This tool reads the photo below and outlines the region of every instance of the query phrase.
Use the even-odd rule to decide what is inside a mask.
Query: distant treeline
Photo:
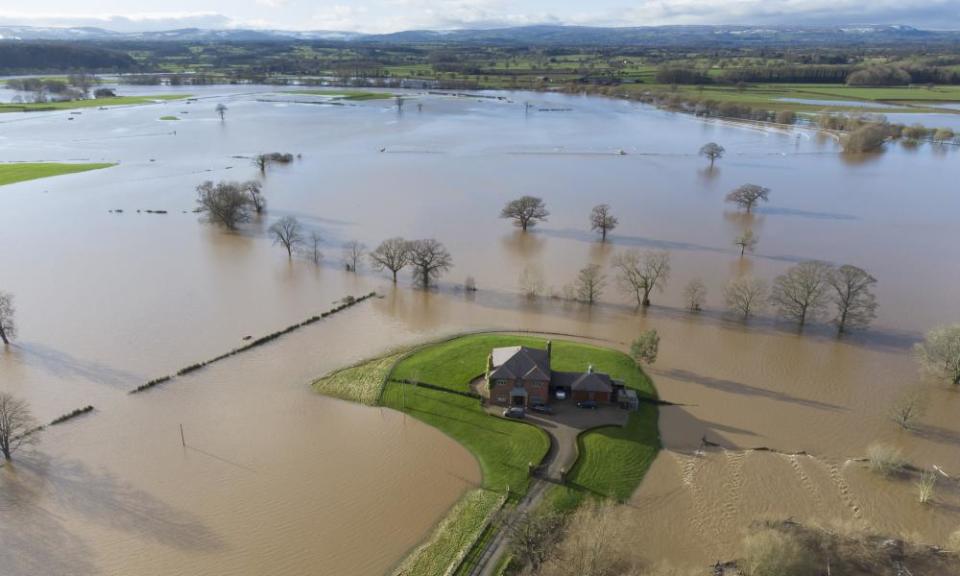
[[[0,41],[0,74],[54,72],[78,70],[105,72],[116,72],[131,71],[137,69],[137,62],[127,53],[86,44],[82,45],[59,43],[30,43],[6,41]]]
[[[946,67],[934,66],[916,66],[876,65],[867,67],[847,65],[786,65],[728,68],[716,75],[710,75],[706,71],[684,65],[668,64],[657,69],[656,76],[657,83],[690,85],[756,83],[786,83],[845,84],[861,86],[895,86],[913,84],[960,84],[960,71]]]

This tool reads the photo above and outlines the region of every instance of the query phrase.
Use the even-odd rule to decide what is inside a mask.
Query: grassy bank
[[[347,90],[297,90],[285,92],[291,94],[329,96],[337,100],[360,101],[390,99],[396,95],[386,92],[355,91]]]
[[[112,163],[5,163],[0,165],[0,186],[24,181],[105,168],[116,165]]]
[[[480,535],[485,521],[500,505],[508,489],[512,501],[526,493],[530,482],[529,465],[539,463],[549,450],[549,439],[542,430],[529,424],[490,416],[476,399],[462,394],[470,391],[469,382],[485,370],[487,356],[493,347],[521,345],[544,348],[548,339],[534,336],[503,334],[477,334],[458,337],[407,352],[397,352],[332,373],[314,382],[315,391],[368,404],[374,404],[384,381],[380,404],[403,412],[441,430],[467,448],[476,458],[484,475],[481,486],[463,497],[425,543],[412,552],[396,572],[411,575],[439,575],[458,563]],[[644,405],[640,411],[631,415],[626,427],[602,427],[581,435],[579,460],[568,476],[569,485],[553,488],[546,504],[561,510],[571,510],[589,495],[607,496],[622,500],[628,498],[639,483],[659,449],[656,405]],[[657,396],[651,381],[626,354],[602,347],[563,340],[553,340],[553,367],[558,370],[583,370],[591,364],[647,397]],[[404,384],[400,381],[422,382],[427,385]]]
[[[185,99],[191,95],[165,95],[131,96],[57,102],[12,104],[8,103],[0,104],[0,113],[9,112],[33,112],[105,107],[127,105],[145,104],[163,101]]]

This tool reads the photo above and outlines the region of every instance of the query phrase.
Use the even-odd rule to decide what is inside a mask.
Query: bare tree
[[[535,268],[528,266],[524,268],[519,277],[519,283],[522,293],[529,299],[534,299],[544,292],[544,281],[541,273]]]
[[[640,336],[631,343],[631,356],[637,364],[645,364],[649,365],[655,363],[658,355],[660,337],[656,329],[650,329],[640,334]]]
[[[636,250],[629,250],[615,257],[613,265],[618,271],[618,280],[622,290],[635,296],[638,308],[650,306],[650,294],[655,288],[663,292],[669,278],[670,270],[670,252],[640,252]]]
[[[425,239],[410,241],[410,262],[413,267],[414,280],[424,288],[428,288],[430,284],[445,272],[449,270],[453,265],[451,256],[443,244],[434,239]]]
[[[835,322],[840,333],[845,332],[848,327],[856,328],[865,327],[876,317],[877,301],[871,290],[878,280],[862,269],[851,265],[844,265],[832,271],[827,281],[834,292],[833,299],[837,309]]]
[[[288,258],[292,259],[293,252],[303,241],[302,229],[300,223],[295,217],[289,216],[285,216],[271,225],[268,231],[274,240],[274,244],[280,244],[288,251]]]
[[[740,248],[740,255],[742,259],[746,251],[753,252],[759,240],[754,234],[751,228],[736,238],[734,244]]]
[[[226,105],[222,103],[218,103],[215,109],[217,114],[218,114],[221,121],[224,121],[225,117],[225,114],[228,109]]]
[[[261,174],[265,174],[266,169],[270,162],[270,156],[267,154],[259,154],[253,157],[253,164],[260,170]]]
[[[770,189],[768,188],[753,184],[744,184],[727,194],[726,199],[727,202],[734,203],[745,209],[748,214],[752,212],[753,207],[760,201],[768,201]]]
[[[762,308],[767,295],[767,284],[763,280],[750,277],[740,277],[731,281],[724,290],[724,296],[728,309],[742,316],[744,321],[748,319],[751,314]]]
[[[910,388],[903,392],[894,402],[890,409],[889,415],[891,419],[904,429],[911,429],[916,420],[922,417],[926,411],[928,403],[928,396],[924,387],[918,385]]]
[[[529,227],[533,227],[539,222],[546,221],[549,214],[542,199],[534,196],[524,196],[510,202],[502,209],[500,217],[514,220],[514,224],[526,232]]]
[[[350,271],[356,272],[361,261],[366,252],[366,246],[358,241],[353,240],[343,244],[343,257],[347,270]]]
[[[704,145],[700,148],[699,155],[707,157],[710,161],[710,167],[712,168],[716,160],[721,159],[725,152],[725,150],[721,145],[711,142]]]
[[[13,295],[6,292],[0,291],[0,339],[5,345],[9,345],[10,341],[16,337],[15,308],[13,304]]]
[[[831,265],[818,261],[805,261],[792,267],[775,279],[770,299],[777,307],[781,315],[797,322],[802,327],[808,320],[817,318],[826,306],[829,287],[829,280],[832,269]]]
[[[10,461],[13,455],[19,448],[33,440],[36,424],[28,405],[24,400],[16,398],[8,393],[0,391],[0,451],[6,460]]]
[[[686,286],[683,293],[687,308],[692,312],[697,312],[701,311],[706,300],[707,290],[706,286],[702,280],[698,278],[693,278]]]
[[[606,204],[600,204],[593,208],[590,216],[591,230],[596,230],[601,232],[601,241],[605,242],[609,232],[616,228],[618,224],[618,219],[611,214],[610,206]]]
[[[262,214],[266,208],[266,200],[261,191],[261,185],[258,181],[252,180],[248,180],[239,185],[249,196],[250,200],[250,204],[255,212],[258,214]]]
[[[514,557],[535,574],[547,558],[555,537],[562,525],[562,517],[554,513],[548,512],[535,512],[523,511],[518,517],[508,524],[507,532],[510,545],[510,550]]]
[[[307,256],[315,265],[319,265],[323,257],[321,246],[323,241],[321,235],[314,231],[313,230],[309,235],[306,241],[306,247],[305,251]]]
[[[368,255],[373,268],[378,271],[385,270],[389,270],[392,274],[393,283],[397,282],[397,273],[410,263],[410,250],[409,243],[404,239],[400,237],[395,237],[383,241],[379,246]]]
[[[582,302],[592,305],[598,299],[606,285],[606,277],[598,264],[590,264],[579,271],[575,284],[575,290],[577,299]]]
[[[197,194],[198,212],[205,214],[207,220],[212,223],[222,225],[234,231],[240,223],[249,221],[251,217],[251,203],[249,194],[237,182],[220,182],[216,184],[210,181],[206,181],[197,187]]]
[[[948,382],[955,386],[960,386],[960,324],[937,328],[927,333],[925,341],[916,346],[917,355],[923,369],[930,375]]]

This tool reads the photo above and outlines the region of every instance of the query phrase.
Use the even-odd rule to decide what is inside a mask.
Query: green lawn
[[[549,450],[549,438],[539,427],[489,415],[476,399],[452,392],[469,392],[469,381],[484,372],[488,355],[493,347],[521,345],[544,348],[547,338],[506,334],[474,334],[425,346],[404,357],[402,351],[328,375],[313,384],[318,392],[368,403],[374,399],[386,372],[393,367],[379,404],[399,410],[444,432],[469,450],[476,457],[482,472],[482,485],[462,498],[426,542],[411,553],[400,568],[405,575],[437,575],[458,560],[480,534],[480,525],[494,510],[509,487],[513,500],[526,493],[529,485],[529,464],[539,463]],[[638,485],[660,447],[656,405],[643,405],[640,411],[630,415],[627,426],[598,428],[581,436],[580,458],[569,474],[569,485],[553,487],[545,504],[561,510],[571,510],[589,495],[607,496],[621,500],[627,499]],[[553,368],[565,371],[585,370],[590,364],[650,398],[657,395],[651,381],[626,354],[612,349],[564,340],[553,340]],[[451,390],[447,391],[399,383],[398,379],[416,380]]]
[[[390,99],[396,95],[385,92],[371,92],[343,90],[299,90],[297,91],[290,91],[286,93],[293,94],[331,96],[338,100],[363,101],[369,100]]]
[[[130,105],[152,103],[156,101],[176,100],[187,98],[191,95],[152,95],[150,96],[133,96],[106,98],[60,102],[14,104],[5,103],[0,105],[0,113],[7,112],[22,112],[64,110],[87,108],[95,108],[103,106],[109,106]]]
[[[111,163],[87,163],[77,164],[55,163],[2,163],[0,167],[0,185],[4,185],[24,181],[105,168],[116,165]]]
[[[180,118],[176,116],[172,115],[164,115],[166,116],[161,116],[159,119],[163,121],[176,121],[180,120]]]

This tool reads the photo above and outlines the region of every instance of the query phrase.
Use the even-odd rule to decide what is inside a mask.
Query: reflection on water
[[[45,432],[39,451],[3,471],[2,540],[18,541],[17,526],[41,538],[5,564],[19,573],[138,574],[381,573],[403,556],[465,489],[479,481],[479,470],[467,452],[437,432],[394,413],[314,396],[306,384],[318,374],[405,343],[470,329],[497,328],[550,331],[602,338],[625,349],[641,329],[658,328],[662,352],[653,373],[662,397],[685,405],[661,414],[665,452],[636,496],[638,542],[686,559],[694,541],[711,563],[714,543],[755,516],[792,514],[808,505],[809,488],[776,492],[777,480],[801,469],[820,499],[809,515],[843,504],[842,482],[870,521],[937,541],[960,515],[944,507],[932,522],[897,492],[896,518],[868,506],[885,488],[842,467],[877,439],[897,443],[917,465],[957,463],[960,450],[954,393],[934,388],[930,410],[915,433],[902,433],[885,418],[891,401],[918,378],[909,349],[926,328],[960,318],[960,268],[951,257],[959,239],[954,216],[960,207],[953,185],[960,170],[952,155],[893,148],[868,162],[851,162],[832,139],[745,129],[607,100],[537,93],[490,103],[420,95],[424,112],[398,115],[392,103],[374,101],[339,107],[256,101],[256,95],[226,96],[231,87],[190,88],[206,100],[88,112],[67,123],[66,114],[4,115],[0,159],[119,161],[112,169],[0,187],[0,246],[0,286],[16,294],[22,342],[0,355],[0,387],[27,398],[42,421],[90,403],[97,413]],[[723,313],[723,286],[744,273],[770,280],[794,262],[810,258],[860,265],[879,279],[880,316],[871,332],[838,340],[828,326],[804,329],[760,317],[746,325]],[[354,239],[370,246],[395,235],[442,240],[456,265],[435,291],[411,290],[408,271],[397,287],[365,266],[359,274],[343,272],[339,246]],[[276,150],[304,156],[262,177],[269,213],[236,235],[197,222],[193,188],[203,180],[259,178],[244,156]],[[315,314],[343,296],[376,290],[384,295],[273,343],[132,398],[125,390]],[[671,284],[648,311],[637,311],[613,283],[612,257],[629,248],[672,251]],[[542,277],[544,292],[558,292],[589,262],[603,265],[611,277],[600,304],[592,308],[545,298],[530,301],[520,295],[520,276],[529,267]],[[324,238],[322,266],[288,257],[263,234],[274,218],[293,214]],[[525,235],[497,216],[505,201],[526,194],[544,197],[551,219]],[[744,181],[771,187],[771,201],[749,216],[731,211],[723,196]],[[587,227],[590,208],[609,203],[620,223],[605,245]],[[708,285],[707,310],[694,316],[685,311],[681,287],[696,276]],[[720,142],[729,152],[707,176],[696,152],[705,141]],[[818,464],[742,451],[760,446],[815,454]],[[732,240],[749,227],[761,238],[756,253],[741,258]],[[729,450],[697,460],[687,456],[705,437]],[[564,114],[523,113],[523,100],[572,108]],[[158,117],[188,109],[174,134],[157,129]],[[213,109],[221,97],[231,108],[222,124]],[[480,292],[455,290],[474,275]],[[153,520],[130,529],[138,513]],[[743,494],[767,494],[750,506]],[[179,444],[183,423],[190,450]]]

